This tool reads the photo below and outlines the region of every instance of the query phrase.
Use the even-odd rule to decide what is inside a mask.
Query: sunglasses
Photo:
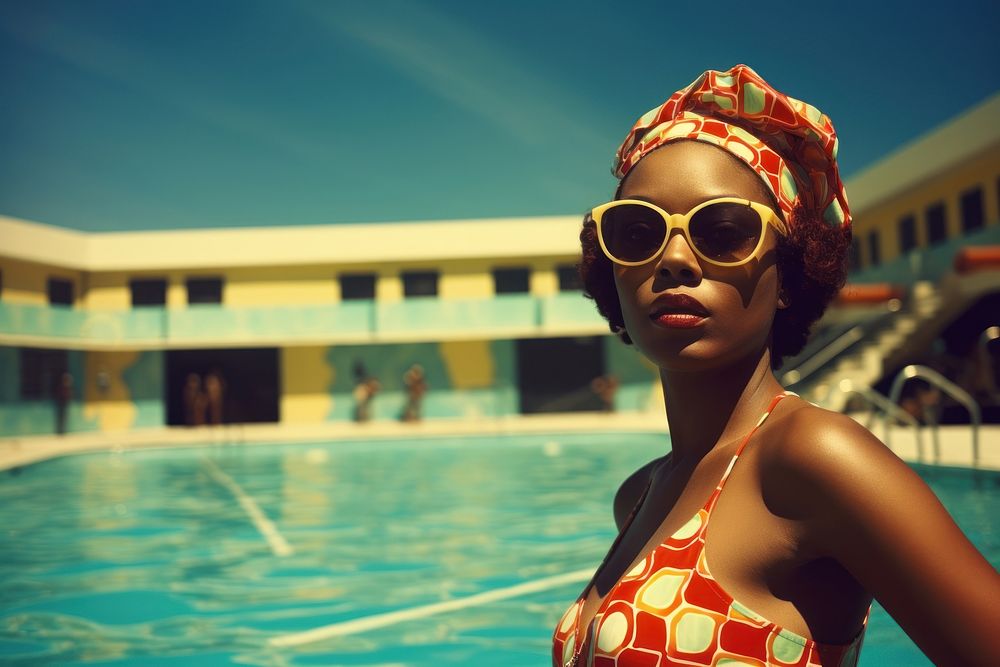
[[[591,215],[596,224],[598,239],[603,251],[612,261],[625,266],[638,266],[653,260],[665,249],[672,228],[681,229],[689,245],[698,257],[711,264],[731,267],[743,265],[756,257],[762,247],[767,223],[784,233],[784,223],[772,209],[766,205],[743,199],[724,197],[703,202],[685,214],[672,215],[652,204],[641,200],[627,199],[613,201],[594,208]]]

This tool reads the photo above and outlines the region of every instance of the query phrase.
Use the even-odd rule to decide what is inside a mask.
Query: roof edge
[[[844,182],[854,217],[909,189],[917,186],[957,163],[975,157],[1000,144],[1000,92],[996,92],[971,108],[906,144]]]

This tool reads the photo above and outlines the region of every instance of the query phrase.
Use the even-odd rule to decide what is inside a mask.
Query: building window
[[[156,306],[162,306],[166,304],[167,281],[164,279],[134,279],[130,281],[131,298],[133,307]]]
[[[341,289],[341,300],[375,300],[376,278],[375,274],[366,273],[364,274],[341,274],[339,278]]]
[[[577,267],[574,265],[559,265],[557,269],[560,291],[578,291],[582,290],[582,284]]]
[[[55,394],[55,389],[62,376],[68,369],[68,355],[65,350],[47,349],[21,348],[19,352],[20,362],[20,398],[27,400],[40,400],[52,398]]]
[[[947,233],[946,210],[943,202],[939,202],[927,207],[925,213],[928,245],[933,245],[947,240]]]
[[[530,292],[530,269],[526,268],[498,268],[493,270],[494,283],[496,294],[521,294]]]
[[[881,260],[880,253],[880,244],[877,230],[874,230],[869,233],[868,239],[869,261],[870,265],[874,266],[879,264]]]
[[[981,228],[985,225],[983,194],[981,187],[976,187],[961,194],[960,204],[963,232],[970,232]]]
[[[899,245],[901,254],[905,254],[916,247],[916,220],[914,215],[908,215],[899,220]]]
[[[221,278],[190,278],[186,281],[188,297],[188,304],[194,305],[199,304],[222,304],[222,292],[223,282]]]
[[[73,282],[69,280],[57,278],[49,278],[47,287],[49,304],[61,306],[73,306],[74,300],[74,291]]]
[[[848,270],[852,272],[862,269],[861,258],[860,240],[855,235],[852,239],[848,254]]]
[[[434,271],[411,271],[402,273],[404,292],[404,297],[417,297],[436,296],[438,293],[438,272]]]

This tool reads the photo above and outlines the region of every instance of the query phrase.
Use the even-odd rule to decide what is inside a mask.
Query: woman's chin
[[[662,371],[683,373],[712,371],[732,366],[747,358],[746,350],[739,350],[729,346],[722,348],[705,340],[679,342],[675,345],[666,344],[660,340],[651,345],[637,344],[638,350]]]
[[[693,372],[710,370],[720,365],[719,355],[709,350],[697,349],[699,346],[689,344],[677,349],[665,349],[664,345],[660,345],[651,353],[643,351],[643,355],[662,370],[672,372]]]

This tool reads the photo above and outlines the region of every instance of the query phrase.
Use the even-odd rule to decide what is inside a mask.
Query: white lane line
[[[294,646],[312,643],[333,637],[360,633],[377,628],[465,608],[482,605],[497,601],[525,595],[580,581],[589,581],[595,571],[590,568],[527,582],[504,588],[496,589],[458,599],[354,619],[324,626],[301,632],[274,637],[269,640],[270,645],[279,647]]]
[[[244,492],[242,488],[210,459],[204,458],[204,462],[210,475],[220,484],[229,490],[249,517],[258,531],[265,539],[273,553],[277,556],[288,556],[293,553],[293,549],[277,529],[275,525],[264,513],[254,499]]]

